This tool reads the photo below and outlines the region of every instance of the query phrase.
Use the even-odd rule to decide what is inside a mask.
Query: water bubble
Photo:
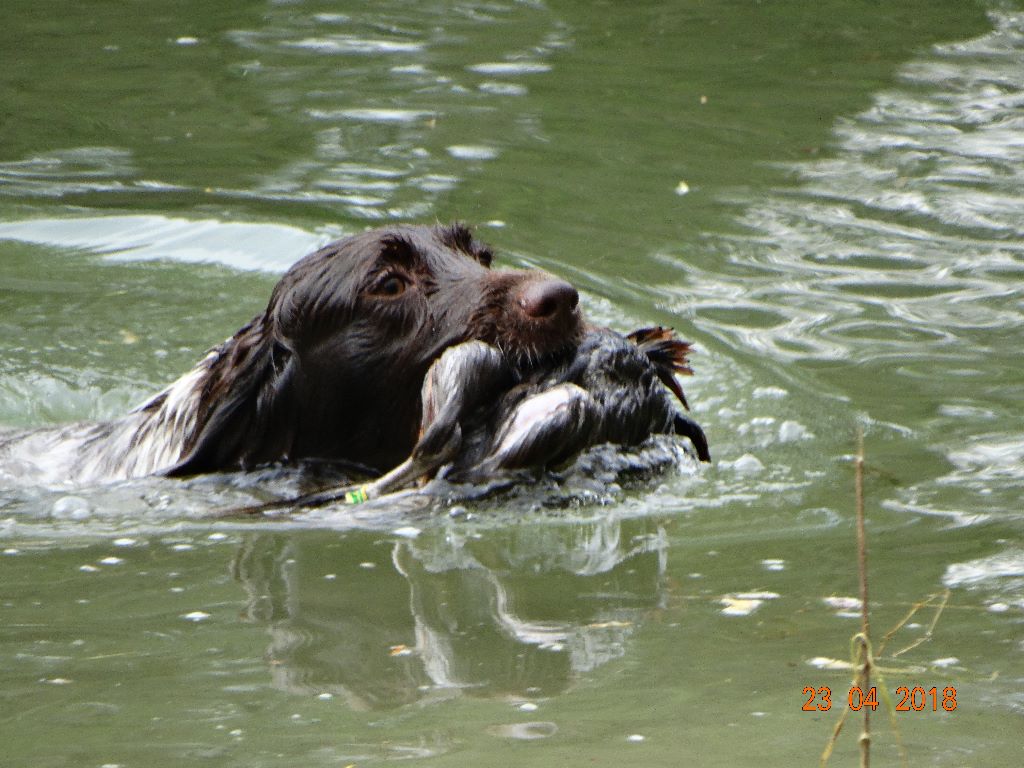
[[[762,472],[765,468],[763,463],[756,457],[751,454],[745,454],[732,463],[732,468],[739,474],[756,474]]]
[[[53,505],[52,510],[53,516],[60,519],[82,520],[87,519],[91,516],[91,508],[88,502],[84,498],[71,495],[60,497]]]
[[[795,421],[787,420],[782,423],[779,428],[779,440],[784,443],[810,439],[814,436],[808,429],[801,424]]]

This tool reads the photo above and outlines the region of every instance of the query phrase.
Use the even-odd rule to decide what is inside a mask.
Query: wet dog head
[[[474,240],[467,229],[456,225],[431,227],[402,226],[371,231],[330,244],[294,264],[274,289],[267,309],[217,350],[203,387],[195,427],[172,474],[188,474],[280,460],[318,459],[354,462],[383,471],[404,459],[415,442],[420,418],[420,390],[426,370],[449,346],[477,338],[499,348],[512,366],[521,370],[572,353],[584,329],[575,288],[541,271],[491,270],[492,251]]]

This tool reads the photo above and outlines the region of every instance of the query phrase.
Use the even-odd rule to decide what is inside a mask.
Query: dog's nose
[[[521,291],[518,298],[519,304],[527,315],[536,319],[546,319],[560,314],[568,315],[577,307],[579,300],[578,292],[572,285],[564,281],[555,279],[543,279],[545,280],[530,281]]]

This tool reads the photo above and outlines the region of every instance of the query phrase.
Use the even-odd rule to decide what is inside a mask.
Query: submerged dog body
[[[570,356],[585,329],[574,287],[540,271],[490,270],[492,253],[459,225],[443,227],[399,226],[371,231],[335,242],[298,261],[275,286],[265,311],[212,351],[190,372],[120,420],[0,436],[0,461],[9,475],[30,475],[46,481],[94,482],[160,474],[179,476],[222,470],[247,469],[264,463],[315,460],[350,463],[381,473],[404,460],[417,442],[421,419],[420,389],[427,371],[448,347],[476,339],[498,349],[513,368],[523,371]]]

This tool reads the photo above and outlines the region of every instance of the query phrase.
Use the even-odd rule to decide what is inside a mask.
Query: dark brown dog
[[[169,471],[177,475],[311,458],[354,461],[382,472],[403,460],[414,445],[420,425],[420,390],[426,370],[449,346],[476,338],[497,347],[523,367],[572,350],[582,330],[577,291],[569,284],[540,272],[490,270],[492,252],[472,239],[465,227],[444,227],[398,227],[370,232],[331,244],[298,262],[274,288],[267,310],[225,344],[203,387],[195,427],[184,442],[181,460]]]
[[[407,457],[417,440],[421,414],[420,392],[426,371],[449,346],[476,339],[496,347],[514,367],[525,370],[571,354],[583,331],[576,290],[570,284],[539,271],[490,270],[492,251],[475,241],[464,226],[391,226],[334,242],[297,262],[274,288],[267,309],[209,354],[195,369],[119,421],[41,431],[0,439],[0,462],[36,468],[44,479],[106,480],[160,473],[177,476],[313,459],[355,463],[376,471],[386,471]],[[67,466],[44,466],[61,458]]]

